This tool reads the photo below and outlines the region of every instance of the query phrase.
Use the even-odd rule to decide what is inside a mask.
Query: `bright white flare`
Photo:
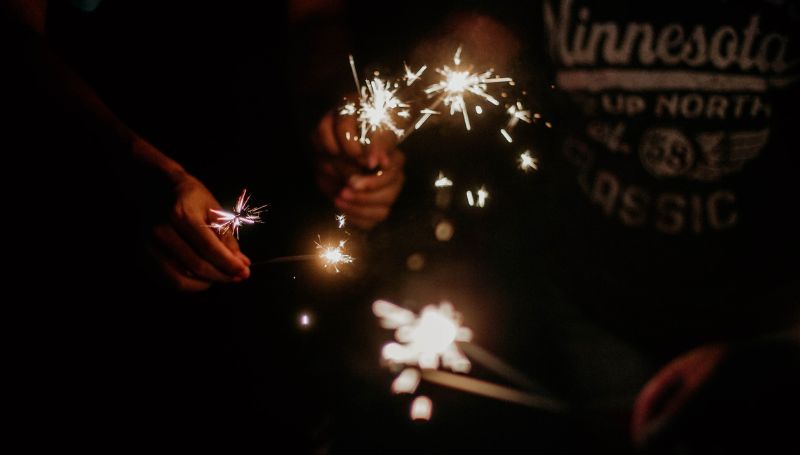
[[[440,171],[438,176],[434,184],[436,188],[440,188],[451,187],[453,184],[452,180],[448,178]]]
[[[340,240],[337,246],[323,245],[321,241],[316,242],[316,248],[323,251],[318,255],[323,261],[324,268],[333,267],[336,273],[340,273],[339,265],[344,264],[352,263],[355,259],[348,254],[346,254],[344,249],[346,242],[345,240]]]
[[[471,367],[470,362],[457,346],[456,342],[469,342],[472,338],[472,330],[461,325],[461,316],[449,302],[426,306],[418,316],[411,311],[386,301],[380,300],[373,303],[373,312],[381,321],[382,328],[395,329],[395,342],[385,345],[382,352],[383,359],[391,364],[415,366],[424,369],[437,369],[440,365],[457,373],[467,373]]]
[[[538,159],[531,155],[530,151],[526,151],[520,155],[520,161],[519,165],[520,169],[526,172],[533,170],[538,170]]]
[[[433,404],[429,397],[423,396],[417,396],[412,403],[411,412],[411,420],[423,420],[427,421],[431,419]]]
[[[262,222],[260,215],[267,205],[251,208],[248,206],[250,195],[246,195],[246,188],[240,196],[232,212],[214,209],[209,210],[218,216],[217,221],[211,223],[210,227],[216,229],[220,235],[224,235],[232,231],[236,238],[239,239],[239,228],[244,225],[250,225]]]
[[[461,69],[461,47],[459,47],[454,56],[453,60],[455,67],[451,68],[445,65],[435,71],[442,76],[442,80],[424,89],[429,98],[439,94],[441,102],[450,107],[450,115],[457,113],[462,113],[466,129],[470,131],[471,127],[465,96],[471,93],[496,106],[500,104],[498,100],[487,92],[488,84],[499,83],[514,83],[511,78],[494,77],[493,68],[482,72],[472,72],[472,68]],[[416,124],[418,129],[427,117],[427,115]],[[438,102],[430,108],[435,108]]]
[[[419,370],[412,368],[405,368],[393,381],[391,389],[394,394],[413,394],[416,390],[420,382],[421,378]]]
[[[336,215],[336,220],[338,224],[338,228],[341,229],[343,229],[345,227],[346,223],[346,216],[342,214],[338,215]]]
[[[366,80],[363,86],[359,84],[353,58],[350,55],[350,62],[359,95],[358,101],[345,104],[339,111],[339,115],[356,115],[360,128],[359,142],[363,144],[370,144],[368,134],[377,131],[390,131],[398,137],[402,137],[404,133],[403,129],[397,126],[395,116],[406,119],[410,117],[409,106],[395,95],[399,88],[399,84],[382,79],[376,76],[371,80]],[[415,74],[421,74],[424,68]]]
[[[420,79],[423,72],[427,69],[427,65],[423,65],[417,72],[413,72],[408,65],[404,63],[405,73],[403,78],[406,82],[406,86],[411,86],[415,82]]]

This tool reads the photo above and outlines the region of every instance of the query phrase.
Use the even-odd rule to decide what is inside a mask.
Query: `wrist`
[[[170,183],[176,186],[193,177],[177,162],[161,152],[154,146],[142,138],[135,135],[131,141],[131,150],[134,161],[150,169],[156,171],[164,177]]]

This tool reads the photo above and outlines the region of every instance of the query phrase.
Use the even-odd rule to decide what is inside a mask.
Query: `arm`
[[[172,286],[182,290],[204,290],[213,282],[239,281],[249,275],[249,261],[239,250],[235,240],[229,236],[221,239],[209,228],[209,208],[219,208],[219,204],[201,182],[187,173],[184,168],[130,129],[108,108],[89,85],[50,50],[45,39],[47,0],[0,0],[0,10],[9,21],[17,25],[14,40],[22,50],[23,61],[10,63],[23,65],[32,78],[36,90],[40,90],[53,100],[53,109],[60,108],[77,120],[84,134],[97,138],[122,166],[126,171],[134,169],[133,185],[148,186],[146,176],[154,172],[168,183],[168,194],[158,194],[158,203],[170,200],[171,210],[169,219],[152,227],[149,249],[157,266]],[[135,189],[131,193],[136,195],[141,192]]]

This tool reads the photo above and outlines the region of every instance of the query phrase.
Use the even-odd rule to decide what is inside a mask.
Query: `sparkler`
[[[472,366],[464,351],[489,370],[528,390],[546,391],[534,382],[487,351],[471,343],[472,331],[462,325],[461,316],[449,302],[425,306],[419,314],[384,300],[373,302],[373,313],[378,317],[383,328],[394,330],[396,342],[389,343],[382,349],[382,359],[390,365],[405,367],[393,382],[391,389],[394,394],[414,394],[422,380],[474,394],[550,411],[563,411],[566,407],[557,400],[480,380],[438,370],[440,365],[457,373],[467,373]],[[432,403],[427,397],[417,396],[412,405],[412,419],[421,418],[425,420],[430,418]]]
[[[333,267],[336,273],[340,272],[339,266],[342,264],[348,264],[354,262],[355,258],[346,253],[344,249],[346,244],[346,240],[340,240],[337,246],[323,245],[321,241],[315,242],[318,249],[323,251],[317,256],[323,260],[323,264],[324,268]]]
[[[345,227],[346,223],[346,216],[342,214],[338,215],[335,216],[337,223],[339,229],[343,229]]]
[[[500,102],[487,92],[488,84],[503,83],[513,84],[513,79],[505,77],[495,77],[493,69],[475,73],[470,65],[465,69],[461,68],[461,57],[462,47],[458,47],[453,59],[454,68],[445,65],[435,71],[443,77],[440,81],[431,85],[424,90],[425,94],[432,97],[438,94],[439,98],[427,109],[431,111],[436,109],[440,103],[450,107],[450,115],[457,113],[462,113],[466,129],[471,131],[471,125],[468,113],[467,103],[465,97],[470,93],[498,107]],[[430,115],[423,112],[423,116],[414,127],[418,129]]]
[[[384,360],[392,364],[412,365],[424,369],[436,369],[440,366],[459,373],[467,373],[471,367],[470,362],[457,346],[456,342],[461,341],[465,342],[472,340],[472,330],[461,325],[461,315],[454,310],[452,304],[445,302],[424,307],[419,316],[408,310],[386,301],[380,300],[373,303],[373,311],[381,320],[381,324],[384,328],[395,329],[395,337],[397,341],[384,346],[382,354]]]
[[[525,172],[528,172],[532,170],[538,170],[538,159],[531,155],[530,151],[526,151],[520,155],[519,164],[519,168]]]
[[[397,126],[396,116],[405,119],[410,118],[409,105],[396,96],[399,86],[398,82],[391,82],[376,76],[371,80],[367,80],[363,87],[359,82],[352,54],[349,59],[359,97],[358,101],[345,104],[339,111],[340,115],[356,115],[360,128],[359,142],[363,144],[370,144],[368,134],[378,131],[390,131],[398,137],[403,137],[404,130]],[[421,75],[425,67],[414,73],[407,67],[406,81],[409,86]]]
[[[209,210],[218,216],[218,220],[210,224],[211,227],[217,230],[220,235],[225,235],[229,232],[233,232],[236,238],[239,239],[239,228],[244,225],[250,225],[262,222],[260,215],[267,205],[252,208],[248,205],[251,196],[246,194],[247,190],[245,189],[238,199],[232,212],[214,209]]]

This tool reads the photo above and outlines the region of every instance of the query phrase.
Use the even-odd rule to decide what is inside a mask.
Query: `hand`
[[[705,345],[681,356],[669,363],[648,382],[639,394],[634,405],[631,423],[632,438],[637,446],[643,446],[653,435],[657,433],[681,410],[713,373],[716,368],[729,352],[729,347],[724,344]]]
[[[222,283],[239,282],[249,277],[250,260],[240,252],[236,239],[230,234],[220,237],[209,226],[214,216],[209,209],[219,209],[220,205],[202,183],[194,177],[185,174],[174,187],[173,204],[167,221],[156,225],[152,229],[148,247],[148,251],[156,263],[161,274],[171,286],[180,291],[200,291],[208,289],[214,282]]]
[[[370,136],[370,144],[366,145],[360,143],[356,119],[352,116],[341,116],[331,111],[321,121],[314,137],[317,148],[317,182],[320,188],[343,214],[347,216],[350,225],[363,229],[370,229],[388,217],[391,207],[399,195],[404,182],[403,170],[405,158],[402,152],[395,147],[396,139],[391,132],[381,132]],[[376,173],[367,173],[366,169],[380,168]]]

